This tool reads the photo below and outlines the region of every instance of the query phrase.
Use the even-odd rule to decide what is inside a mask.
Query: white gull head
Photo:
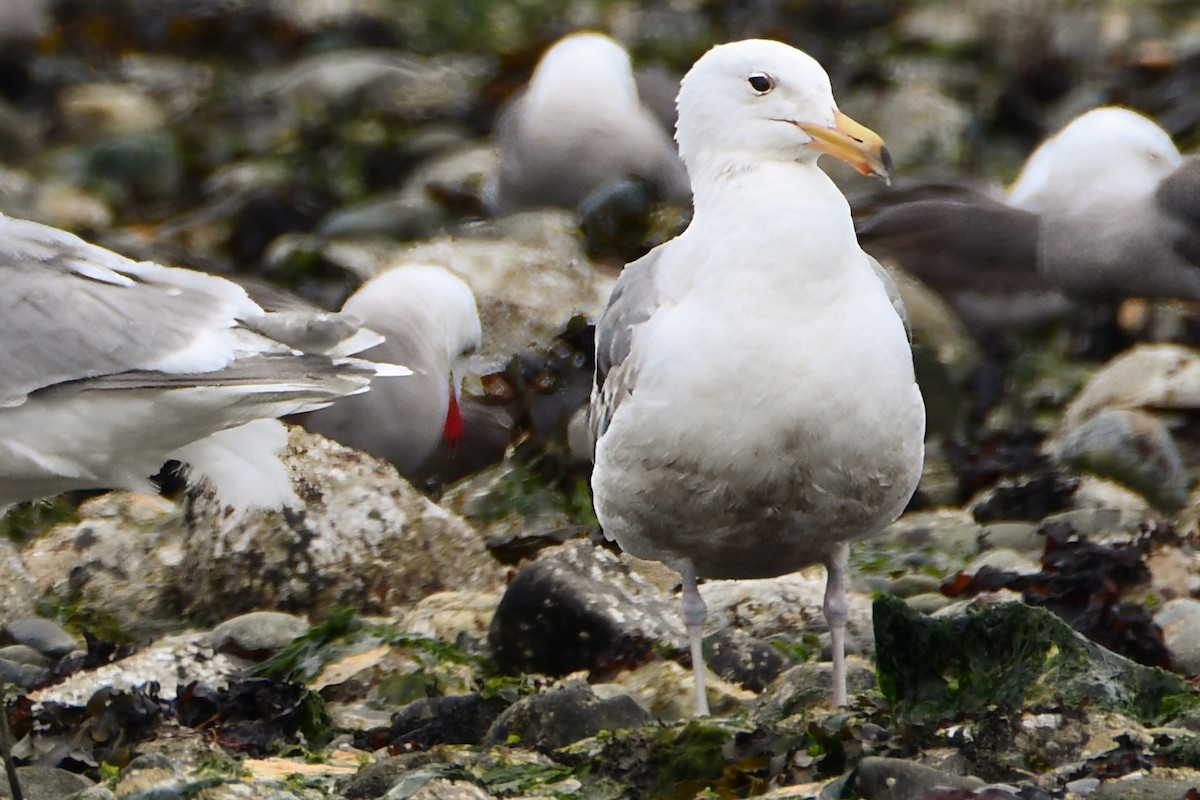
[[[723,172],[769,161],[812,163],[824,152],[845,161],[863,173],[887,178],[891,160],[879,136],[840,112],[833,96],[829,76],[816,60],[801,51],[780,42],[768,40],[746,40],[714,47],[700,58],[683,79],[677,101],[678,117],[676,136],[682,158],[695,182],[698,172]]]

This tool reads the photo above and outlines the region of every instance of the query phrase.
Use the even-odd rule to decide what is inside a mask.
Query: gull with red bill
[[[412,477],[444,440],[453,448],[464,434],[464,423],[459,404],[460,362],[480,345],[481,326],[473,293],[466,283],[449,271],[439,266],[406,266],[389,270],[364,283],[343,305],[342,312],[353,316],[384,337],[384,342],[365,352],[364,357],[384,360],[401,358],[415,373],[404,381],[381,381],[373,384],[370,392],[314,413],[303,420],[305,428],[392,462],[402,474]]]
[[[858,247],[846,199],[816,163],[821,154],[833,155],[861,172],[887,178],[891,161],[880,137],[838,111],[826,71],[808,55],[778,41],[750,40],[715,47],[698,60],[681,83],[676,139],[691,180],[696,212],[687,231],[624,268],[598,326],[596,368],[589,418],[594,453],[593,499],[603,531],[631,555],[666,562],[682,575],[682,612],[690,643],[698,714],[708,713],[701,642],[706,611],[696,578],[741,579],[773,577],[823,562],[828,572],[824,611],[830,627],[834,705],[846,703],[844,641],[846,617],[845,580],[849,541],[877,534],[901,513],[916,487],[922,468],[925,410],[914,375],[907,325],[898,294],[881,267]]]

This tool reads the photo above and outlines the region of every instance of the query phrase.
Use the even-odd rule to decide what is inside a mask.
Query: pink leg
[[[849,545],[844,543],[838,545],[827,564],[827,581],[823,609],[831,634],[832,667],[833,679],[833,706],[838,707],[845,706],[847,702],[845,663],[845,628],[847,616],[847,607],[845,589],[845,574],[848,567]]]
[[[695,571],[689,560],[684,563],[681,571],[682,585],[682,617],[688,636],[694,676],[696,714],[700,716],[708,716],[709,710],[705,686],[705,675],[706,669],[702,649],[703,626],[707,612],[706,605],[698,590]]]

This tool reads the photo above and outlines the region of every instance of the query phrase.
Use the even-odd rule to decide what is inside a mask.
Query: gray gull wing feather
[[[58,383],[137,369],[163,369],[167,371],[192,371],[188,350],[202,346],[200,339],[209,331],[233,328],[236,319],[262,313],[236,285],[195,272],[133,261],[57,229],[0,215],[0,330],[0,339],[6,346],[0,353],[0,406],[20,405],[31,392]],[[210,357],[197,350],[196,359]]]
[[[913,335],[912,327],[900,292],[894,280],[880,262],[871,255],[864,252],[872,268],[884,287],[892,306],[903,324],[909,344],[912,345]]]
[[[596,370],[588,421],[593,456],[596,443],[607,429],[611,418],[622,401],[632,393],[636,379],[637,360],[630,358],[635,333],[641,324],[648,320],[660,304],[654,276],[662,253],[656,249],[625,267],[615,284],[607,306],[596,328]]]
[[[1173,246],[1176,253],[1192,265],[1200,269],[1200,155],[1189,157],[1171,174],[1161,181],[1156,192],[1156,202],[1161,210],[1180,223],[1182,231]]]

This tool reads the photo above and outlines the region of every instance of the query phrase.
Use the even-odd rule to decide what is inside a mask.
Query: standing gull
[[[267,313],[240,286],[217,276],[128,259],[56,228],[0,215],[0,405],[0,513],[11,504],[77,489],[118,488],[149,490],[148,477],[174,458],[211,481],[222,501],[237,509],[279,507],[296,501],[286,470],[276,455],[286,443],[286,429],[274,417],[320,408],[345,395],[366,391],[376,371],[402,374],[408,370],[383,368],[349,357],[381,339],[345,315],[299,310]]]
[[[537,206],[573,208],[593,193],[627,177],[638,177],[653,187],[660,198],[682,203],[688,200],[687,175],[659,119],[640,100],[629,54],[612,38],[595,32],[578,32],[560,39],[542,56],[525,90],[501,113],[495,136],[500,154],[499,171],[487,191],[489,206],[499,214]]]
[[[631,555],[667,562],[682,573],[682,612],[692,651],[698,713],[707,713],[701,638],[706,611],[696,577],[743,579],[778,576],[821,561],[828,571],[824,610],[832,636],[834,704],[845,704],[844,629],[848,541],[876,534],[900,514],[916,487],[921,470],[925,416],[899,301],[879,266],[857,246],[847,200],[815,163],[822,152],[870,173],[886,177],[890,161],[879,137],[838,111],[826,72],[809,55],[776,41],[750,40],[715,47],[696,62],[681,84],[677,141],[691,179],[696,214],[686,232],[625,267],[597,329],[597,364],[590,414],[595,463],[592,481],[595,507],[605,533]]]
[[[1125,108],[1101,107],[1082,114],[1042,144],[1030,156],[1008,195],[1008,204],[1039,215],[1038,262],[1043,275],[1069,295],[1083,299],[1112,300],[1132,296],[1200,300],[1200,156],[1182,157],[1167,132],[1152,120]]]
[[[386,340],[362,355],[367,358],[408,365],[416,374],[402,381],[377,381],[369,393],[343,401],[308,416],[304,421],[305,428],[390,461],[406,476],[413,477],[444,439],[454,446],[464,431],[459,406],[459,381],[454,373],[461,360],[478,348],[482,331],[473,293],[462,280],[444,268],[433,266],[410,266],[393,269],[367,281],[344,303],[342,311],[357,317]]]

